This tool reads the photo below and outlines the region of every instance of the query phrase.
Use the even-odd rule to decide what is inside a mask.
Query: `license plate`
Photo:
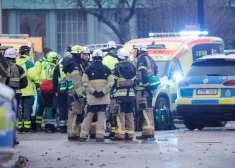
[[[217,93],[217,89],[197,89],[197,95],[216,95]]]

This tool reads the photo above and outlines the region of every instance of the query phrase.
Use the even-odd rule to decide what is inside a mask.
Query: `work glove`
[[[85,101],[83,97],[79,97],[81,98],[78,98],[79,103],[80,102],[84,102]]]
[[[93,94],[95,97],[98,97],[98,93],[96,89]]]
[[[98,97],[101,98],[105,96],[105,94],[101,91],[99,92],[98,93]]]

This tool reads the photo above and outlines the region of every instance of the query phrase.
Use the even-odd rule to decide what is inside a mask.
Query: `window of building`
[[[46,13],[42,11],[32,12],[34,11],[26,11],[28,12],[24,12],[20,13],[20,34],[28,34],[30,38],[31,37],[37,37],[37,40],[34,41],[35,47],[34,46],[35,51],[40,53],[42,52],[42,48],[46,47]],[[38,38],[39,37],[41,38]]]
[[[2,20],[3,18],[2,23],[3,23],[2,26],[2,33],[4,34],[8,34],[9,30],[8,32],[8,26],[9,22],[8,19],[9,21],[8,16],[8,11],[4,10],[2,12]]]
[[[87,19],[86,14],[80,11],[76,10],[71,10],[67,11],[63,10],[64,11],[58,11],[57,14],[57,34],[58,46],[57,50],[62,56],[65,49],[68,45],[86,45],[87,43]]]

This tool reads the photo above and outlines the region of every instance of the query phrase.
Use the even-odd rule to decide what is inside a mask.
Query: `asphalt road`
[[[176,125],[181,129],[174,131],[156,131],[155,138],[167,138],[167,141],[159,141],[157,140],[152,142],[135,140],[132,142],[114,142],[107,140],[103,143],[95,143],[92,139],[85,143],[67,141],[67,135],[58,133],[51,134],[41,133],[17,135],[21,143],[15,148],[19,154],[27,157],[29,161],[27,162],[26,167],[31,168],[68,168],[72,167],[81,168],[149,168],[223,168],[221,167],[231,168],[235,168],[235,122],[231,122],[226,125],[226,130],[219,128],[206,128],[202,131],[189,131],[180,124]],[[136,135],[141,134],[138,131]]]

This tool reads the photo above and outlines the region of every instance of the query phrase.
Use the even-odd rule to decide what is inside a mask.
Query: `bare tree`
[[[124,44],[126,41],[130,40],[130,26],[129,22],[132,17],[134,16],[138,0],[116,0],[118,1],[110,0],[93,0],[94,7],[99,9],[95,10],[87,7],[89,2],[91,1],[77,0],[77,5],[86,13],[88,13],[96,17],[105,24],[111,28],[118,37],[120,40],[120,42]],[[111,8],[116,12],[118,26],[117,26],[106,17],[104,13],[104,11],[108,9]]]

